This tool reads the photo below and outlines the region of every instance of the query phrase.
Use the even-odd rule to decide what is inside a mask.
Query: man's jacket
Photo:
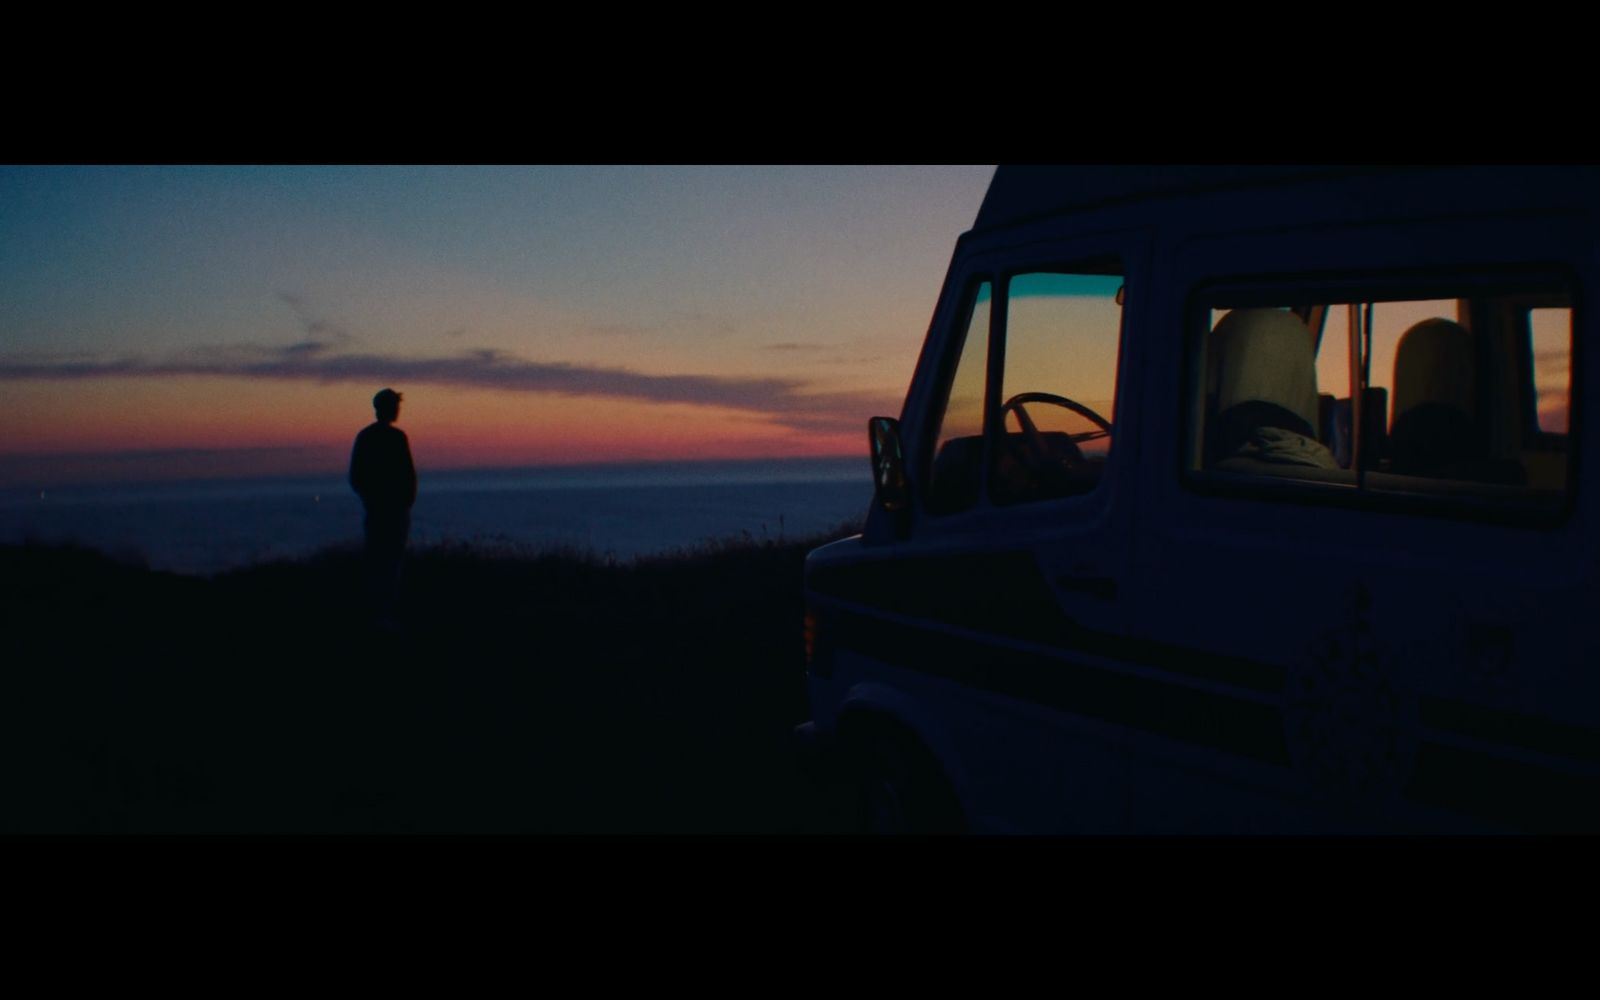
[[[418,484],[406,434],[390,424],[375,422],[361,431],[355,440],[350,469],[350,484],[368,509],[391,510],[409,509],[414,502]]]

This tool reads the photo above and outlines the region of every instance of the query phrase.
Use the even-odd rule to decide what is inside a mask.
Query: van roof
[[[1286,181],[1395,171],[1399,167],[1287,165],[1092,165],[1001,165],[997,169],[973,227],[975,231],[1001,227],[1065,211],[1086,209],[1114,202],[1238,187],[1251,187]]]

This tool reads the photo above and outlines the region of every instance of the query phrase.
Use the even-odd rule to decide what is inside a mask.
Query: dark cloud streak
[[[646,374],[624,369],[525,360],[498,350],[480,349],[449,357],[406,358],[369,354],[330,354],[327,343],[308,341],[278,348],[255,346],[198,349],[163,359],[123,357],[94,361],[0,358],[0,380],[80,380],[121,377],[209,376],[269,380],[440,386],[638,400],[735,409],[762,413],[785,425],[809,431],[851,429],[894,402],[856,393],[809,393],[803,380],[775,377],[733,377],[690,374]]]

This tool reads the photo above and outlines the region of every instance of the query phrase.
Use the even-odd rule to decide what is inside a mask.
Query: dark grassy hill
[[[205,579],[153,572],[80,549],[0,547],[0,742],[0,830],[54,832],[789,832],[837,829],[839,818],[803,774],[788,745],[789,730],[806,717],[801,644],[801,562],[820,538],[797,542],[724,544],[636,564],[606,565],[580,556],[458,549],[421,551],[407,561],[399,631],[376,629],[362,610],[359,556],[339,551]]]

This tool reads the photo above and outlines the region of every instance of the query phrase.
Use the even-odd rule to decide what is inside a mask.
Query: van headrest
[[[1471,334],[1459,324],[1443,318],[1432,318],[1415,324],[1403,333],[1396,347],[1393,384],[1393,412],[1396,419],[1412,408],[1425,403],[1443,404],[1468,415],[1474,414],[1475,376],[1474,344]]]
[[[1219,414],[1240,403],[1263,402],[1282,407],[1304,420],[1311,429],[1317,427],[1318,405],[1314,349],[1310,331],[1296,315],[1277,309],[1235,309],[1223,317],[1212,332],[1208,354],[1215,374],[1216,408]]]

